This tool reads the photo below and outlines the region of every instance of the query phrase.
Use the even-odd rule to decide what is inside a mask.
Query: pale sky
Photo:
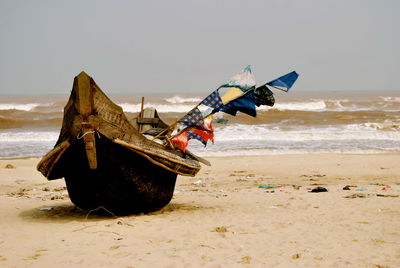
[[[250,64],[259,85],[295,69],[301,75],[295,87],[297,91],[375,90],[399,90],[400,64],[400,1],[377,0],[312,0],[240,1],[232,0],[194,1],[190,0],[148,1],[68,1],[46,0],[36,1],[0,0],[0,94],[69,94],[74,76],[84,69],[108,93],[208,93]]]

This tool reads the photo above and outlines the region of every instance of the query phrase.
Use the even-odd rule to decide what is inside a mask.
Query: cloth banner
[[[225,105],[222,111],[231,115],[236,116],[237,112],[239,111],[254,117],[256,117],[256,113],[255,98],[254,91],[251,92],[246,94],[241,97],[234,100]]]
[[[204,123],[203,117],[202,114],[198,108],[195,108],[195,109],[186,115],[185,117],[178,121],[178,122],[183,124],[187,126],[196,127],[203,127]]]

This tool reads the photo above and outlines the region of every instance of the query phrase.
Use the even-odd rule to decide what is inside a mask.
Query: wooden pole
[[[144,102],[144,97],[142,97],[141,102],[141,109],[138,117],[139,119],[143,119]],[[139,132],[141,133],[142,128],[142,124],[140,123],[138,124]]]
[[[176,126],[180,120],[181,120],[187,115],[197,108],[200,104],[200,103],[197,105],[192,109],[188,112],[175,122],[159,133],[151,140],[153,140],[162,135],[162,134]]]

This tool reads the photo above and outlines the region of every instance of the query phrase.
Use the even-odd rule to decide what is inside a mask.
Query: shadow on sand
[[[153,212],[128,215],[116,215],[110,211],[106,210],[101,207],[97,209],[89,211],[83,210],[70,203],[68,204],[64,204],[48,206],[43,206],[27,210],[20,213],[19,216],[24,220],[38,222],[52,222],[65,223],[73,221],[96,221],[113,219],[123,217],[127,217],[154,216],[161,215],[165,216],[174,213],[187,213],[191,211],[203,210],[208,208],[199,206],[179,203],[171,203],[159,210]]]

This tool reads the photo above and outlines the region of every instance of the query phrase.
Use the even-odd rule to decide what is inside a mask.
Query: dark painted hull
[[[83,141],[79,141],[71,145],[64,154],[63,164],[73,167],[68,170],[65,175],[65,179],[69,195],[72,202],[78,207],[87,210],[91,210],[103,207],[115,214],[120,215],[154,211],[163,207],[169,203],[173,195],[177,174],[164,169],[151,163],[141,156],[120,145],[111,142],[104,137],[96,140],[96,145],[98,166],[97,169],[90,169],[85,152],[85,147]]]

